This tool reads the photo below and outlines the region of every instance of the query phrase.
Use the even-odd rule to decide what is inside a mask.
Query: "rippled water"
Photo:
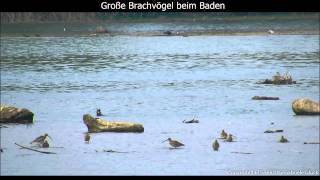
[[[1,129],[1,147],[5,149],[1,156],[1,174],[160,174],[227,174],[234,170],[274,170],[319,170],[319,145],[302,145],[306,141],[319,141],[319,116],[295,116],[291,109],[291,102],[298,97],[308,97],[315,100],[319,99],[319,35],[266,35],[264,36],[201,36],[179,37],[175,36],[163,37],[124,36],[100,37],[1,37],[1,103],[28,108],[35,113],[35,124],[30,126],[14,125]],[[88,145],[83,142],[83,134],[87,130],[82,121],[82,114],[89,113],[94,115],[96,108],[101,108],[106,119],[139,122],[144,124],[145,132],[141,134],[115,133],[100,133],[92,135],[92,142]],[[49,149],[58,153],[57,155],[46,155],[19,149],[12,143],[27,144],[37,136],[46,132],[53,137],[51,146],[62,147]],[[256,82],[271,77],[276,71],[289,72],[298,83],[293,85],[281,86],[256,84]],[[221,147],[219,152],[213,152],[211,147],[212,139],[218,137],[222,128],[235,135],[237,142],[231,143],[220,142]],[[187,145],[183,149],[169,150],[167,144],[160,142],[169,137],[180,140]],[[279,101],[252,101],[251,97],[256,95],[273,96],[281,97]],[[200,124],[182,124],[182,120],[189,119],[195,116],[200,120]],[[266,129],[285,129],[282,134],[263,134]],[[290,140],[289,144],[280,144],[276,141],[283,134]],[[111,149],[130,153],[111,153],[95,152],[104,149]],[[254,153],[249,155],[230,153],[236,151]]]

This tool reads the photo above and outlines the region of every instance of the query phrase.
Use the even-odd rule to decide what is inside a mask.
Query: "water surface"
[[[298,97],[307,97],[315,100],[319,99],[319,35],[266,35],[262,36],[198,36],[182,37],[178,36],[160,37],[141,36],[65,37],[1,37],[1,103],[27,108],[35,112],[35,123],[31,125],[9,125],[1,130],[1,147],[5,150],[1,155],[1,175],[34,174],[90,174],[161,175],[165,174],[194,175],[228,174],[232,170],[310,170],[314,171],[319,169],[319,145],[303,145],[305,141],[319,141],[319,116],[295,116],[291,109],[291,102]],[[101,108],[106,119],[138,122],[144,124],[145,132],[141,134],[129,133],[104,133],[92,134],[91,144],[85,144],[83,138],[86,128],[82,121],[82,115],[86,113],[95,114],[96,108]],[[47,155],[20,149],[13,142],[26,145],[36,137],[46,132],[52,137],[51,146],[65,148],[50,148],[58,155]],[[277,71],[283,73],[288,71],[298,83],[293,85],[283,86],[255,84],[256,82],[270,77]],[[220,151],[213,152],[211,146],[213,139],[218,137],[222,128],[235,135],[237,142],[231,143],[220,142]],[[160,142],[169,137],[177,139],[186,144],[184,148],[177,150],[170,150],[168,144]],[[252,101],[251,97],[256,95],[281,97],[279,101]],[[182,120],[195,117],[200,120],[200,124],[182,124]],[[275,134],[263,134],[266,129],[283,129],[285,133]],[[291,143],[284,144],[276,143],[281,135],[285,135]],[[130,153],[102,153],[103,148],[129,152]],[[230,152],[249,152],[254,154],[235,154]]]

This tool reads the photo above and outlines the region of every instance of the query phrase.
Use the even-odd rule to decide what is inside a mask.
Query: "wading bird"
[[[96,114],[98,116],[102,116],[101,110],[99,109],[97,109]]]
[[[225,141],[228,142],[232,142],[233,140],[233,135],[231,134],[230,133]]]
[[[42,144],[44,143],[44,140],[45,142],[48,136],[51,140],[52,138],[46,133],[43,135],[38,137],[29,144],[31,144],[35,143]]]
[[[228,134],[227,134],[223,129],[220,135],[221,139],[227,139]]]
[[[164,141],[162,143],[166,141],[169,141],[169,143],[173,148],[177,148],[183,146],[184,146],[184,144],[179,142],[180,141],[174,140],[173,140],[170,138],[169,138]]]
[[[218,151],[219,147],[219,144],[217,140],[215,140],[212,145],[214,151]]]
[[[281,143],[285,143],[290,142],[283,136],[282,135],[279,141]]]

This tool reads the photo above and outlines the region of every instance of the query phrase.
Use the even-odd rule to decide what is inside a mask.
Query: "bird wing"
[[[31,142],[31,144],[36,142],[43,141],[44,140],[44,136],[40,136],[38,137],[34,140]]]
[[[184,144],[177,141],[177,144],[180,146],[184,146]]]

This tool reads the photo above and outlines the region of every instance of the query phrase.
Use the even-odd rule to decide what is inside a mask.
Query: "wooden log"
[[[199,120],[193,119],[188,121],[186,120],[181,121],[184,123],[188,123],[186,124],[191,123],[199,123]]]
[[[16,143],[14,144],[24,149],[26,149],[37,152],[47,154],[57,154],[53,152],[43,151],[38,150],[31,148],[20,145]]]
[[[254,153],[244,152],[232,152],[230,153],[241,154],[252,154]]]
[[[320,142],[304,142],[304,144],[320,144]]]
[[[283,130],[267,130],[263,133],[278,133],[283,132]]]
[[[143,128],[142,124],[125,122],[119,122],[109,121],[98,118],[94,118],[88,114],[85,114],[83,117],[83,121],[87,127],[88,128],[88,132],[92,133],[103,132],[134,132],[139,133],[144,132],[144,126]]]

